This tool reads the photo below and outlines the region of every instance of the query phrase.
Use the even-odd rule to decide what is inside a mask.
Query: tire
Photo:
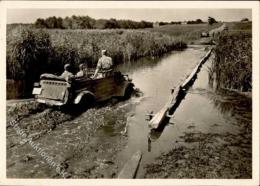
[[[130,84],[130,86],[129,84],[125,90],[124,96],[123,99],[125,100],[130,99],[131,96],[134,90],[133,85]]]
[[[76,106],[80,109],[78,110],[87,110],[89,108],[93,107],[96,103],[94,96],[93,96],[89,94],[85,95],[84,95],[81,100],[80,103]]]

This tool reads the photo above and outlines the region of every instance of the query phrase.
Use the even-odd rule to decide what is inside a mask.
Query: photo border
[[[105,185],[157,185],[234,185],[259,185],[259,84],[259,1],[210,1],[186,1],[182,2],[178,1],[99,1],[0,1],[0,36],[1,48],[0,55],[1,65],[0,71],[1,75],[0,84],[3,89],[5,91],[0,91],[1,103],[1,118],[0,141],[1,139],[0,147],[3,151],[0,155],[0,185],[36,185],[40,184],[53,185]],[[65,8],[72,9],[78,8],[82,9],[87,8],[93,8],[97,9],[106,8],[117,8],[138,9],[142,8],[183,9],[224,9],[252,9],[252,37],[253,59],[252,63],[253,67],[253,76],[252,105],[253,109],[252,128],[252,141],[253,143],[252,148],[253,152],[252,165],[252,179],[14,179],[6,178],[6,90],[2,87],[6,87],[6,23],[7,9],[15,9],[13,8],[22,9],[26,8],[41,9],[45,8],[50,9],[61,9]]]

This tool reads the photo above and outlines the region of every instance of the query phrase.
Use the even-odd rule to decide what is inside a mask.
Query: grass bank
[[[211,71],[215,74],[217,85],[217,87],[224,88],[232,89],[242,91],[250,91],[252,88],[252,44],[251,23],[228,23],[228,32],[223,32],[217,39],[217,43],[215,53],[215,60],[213,64]]]

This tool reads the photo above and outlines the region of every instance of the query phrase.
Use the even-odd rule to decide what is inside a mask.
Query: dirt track
[[[127,110],[130,105],[125,102],[91,109],[77,116],[67,113],[42,106],[32,100],[31,102],[21,102],[7,107],[7,113],[8,123],[15,120],[19,114],[18,127],[26,132],[27,138],[32,138],[33,142],[39,146],[48,156],[52,157],[54,162],[58,164],[66,173],[66,178],[111,178],[116,176],[119,170],[116,158],[117,152],[123,148],[127,139],[126,132]],[[55,168],[51,167],[39,153],[32,148],[28,141],[24,140],[22,136],[17,134],[15,129],[10,124],[7,128],[7,177],[22,178],[62,178],[62,175],[57,174]]]

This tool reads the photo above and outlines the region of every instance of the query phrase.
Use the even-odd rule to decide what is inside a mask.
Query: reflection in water
[[[133,72],[140,69],[152,69],[156,67],[160,62],[162,62],[161,57],[145,57],[143,58],[142,58],[137,61],[131,61],[125,62],[116,66],[116,70],[118,70],[122,72],[132,73]],[[165,57],[169,56],[169,54],[166,54],[162,56]]]

